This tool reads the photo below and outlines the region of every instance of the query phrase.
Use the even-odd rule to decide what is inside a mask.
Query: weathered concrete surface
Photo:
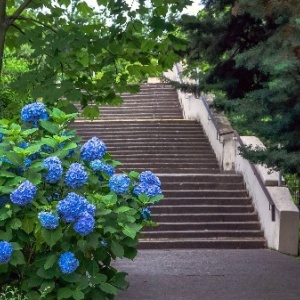
[[[124,271],[130,274],[127,279],[131,282],[128,290],[120,293],[115,300],[300,300],[300,261],[286,255],[270,250],[164,250],[160,251],[154,250],[141,250],[133,263],[129,260],[119,260],[114,264],[119,271]]]

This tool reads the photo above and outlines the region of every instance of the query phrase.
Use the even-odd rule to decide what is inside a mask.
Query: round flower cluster
[[[82,160],[89,162],[94,161],[92,160],[100,159],[104,156],[106,151],[106,147],[103,141],[102,141],[96,137],[93,137],[84,144],[81,148],[81,156]]]
[[[19,149],[20,148],[25,149],[30,145],[25,141],[22,141],[22,142],[18,144]]]
[[[58,261],[58,264],[63,274],[70,274],[74,272],[78,267],[79,265],[79,261],[72,252],[65,252],[61,254]]]
[[[10,198],[13,203],[20,206],[24,206],[32,201],[36,194],[37,190],[37,189],[30,181],[26,180],[16,189],[10,194]]]
[[[29,166],[32,164],[32,160],[29,158],[25,158],[24,163],[25,168],[31,167]]]
[[[153,185],[149,185],[143,182],[141,183],[140,183],[133,189],[134,194],[139,195],[143,193],[147,195],[149,197],[151,197],[162,194],[161,188],[159,186]]]
[[[89,203],[88,200],[81,196],[73,192],[71,192],[62,200],[58,202],[57,209],[58,213],[61,215],[62,219],[66,222],[72,223],[76,221],[84,212],[86,212],[93,216],[95,216],[96,211],[96,207],[92,204]]]
[[[53,230],[57,228],[59,225],[59,217],[51,212],[40,212],[38,215],[38,217],[41,223],[42,227],[43,227],[49,230]]]
[[[162,194],[161,188],[160,187],[161,183],[158,177],[155,175],[150,171],[145,171],[140,174],[139,179],[139,184],[135,187],[133,191],[135,195],[145,194],[149,197],[154,197],[154,196]]]
[[[21,117],[22,121],[26,122],[30,122],[34,123],[34,126],[37,126],[37,124],[40,119],[44,120],[48,120],[49,118],[49,116],[46,110],[46,108],[44,104],[42,103],[33,103],[24,106],[21,111]]]
[[[10,261],[13,250],[13,248],[12,244],[6,241],[1,241],[0,244],[0,264],[5,264],[9,262]]]
[[[43,160],[44,167],[49,170],[48,171],[47,174],[46,173],[44,177],[46,182],[53,184],[58,182],[61,179],[63,172],[62,164],[59,158],[55,156],[53,157],[49,157]]]
[[[105,172],[108,176],[112,176],[113,175],[115,171],[113,167],[111,165],[103,163],[101,160],[97,159],[98,160],[94,160],[90,163],[90,167],[93,171],[98,172],[96,171]]]
[[[69,193],[64,200],[59,201],[57,206],[57,210],[61,217],[64,221],[70,223],[74,223],[73,228],[78,234],[82,235],[86,235],[92,232],[94,228],[95,222],[94,218],[96,211],[96,207],[88,202],[84,197],[80,196],[75,193]]]
[[[77,222],[74,223],[73,227],[74,231],[83,236],[87,235],[93,231],[94,229],[95,223],[95,219],[88,213],[86,212],[82,214],[77,221]]]
[[[143,171],[139,176],[139,180],[141,183],[145,183],[149,185],[152,185],[161,186],[161,182],[160,182],[159,178],[150,171]]]
[[[129,188],[130,180],[130,178],[125,175],[113,175],[110,179],[108,184],[111,191],[116,193],[117,194],[122,194],[128,192]]]
[[[3,135],[4,134],[0,133],[0,144],[3,140]]]
[[[147,207],[148,208],[144,208],[141,212],[142,218],[145,219],[146,219],[150,216],[151,212],[149,208]]]
[[[79,163],[74,163],[70,165],[69,169],[66,174],[65,181],[68,187],[73,188],[79,188],[83,186],[87,181],[87,174],[83,166]]]

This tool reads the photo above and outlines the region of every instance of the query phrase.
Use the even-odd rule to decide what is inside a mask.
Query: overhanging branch
[[[33,0],[25,0],[16,10],[9,19],[8,26],[10,26],[20,15],[27,7]]]

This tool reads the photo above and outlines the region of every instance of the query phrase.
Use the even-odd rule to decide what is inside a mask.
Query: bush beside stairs
[[[214,153],[199,123],[183,119],[176,91],[172,87],[165,84],[143,84],[138,94],[123,94],[124,102],[121,107],[100,107],[101,113],[101,118],[92,122],[79,117],[74,125],[84,141],[94,136],[98,136],[106,143],[108,151],[118,160],[122,162],[124,166],[119,167],[119,171],[135,171],[152,170],[161,180],[165,199],[151,208],[153,220],[157,222],[159,226],[149,228],[143,232],[143,236],[140,240],[140,249],[205,248],[235,249],[240,248],[262,248],[266,245],[257,215],[244,185],[242,176],[237,174],[224,172],[220,169]]]

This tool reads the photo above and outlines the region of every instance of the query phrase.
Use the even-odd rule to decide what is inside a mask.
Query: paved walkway
[[[134,261],[126,260],[119,260],[114,264],[117,269],[129,273],[128,279],[130,283],[128,290],[120,293],[115,300],[300,300],[300,260],[269,250],[145,250],[141,250]]]

